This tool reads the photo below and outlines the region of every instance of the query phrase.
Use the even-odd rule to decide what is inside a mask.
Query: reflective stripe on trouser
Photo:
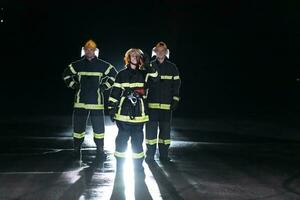
[[[151,158],[149,159],[154,159],[155,151],[156,153],[157,141],[157,135],[158,125],[158,121],[148,121],[146,124],[146,147],[147,145],[146,157]]]
[[[115,141],[116,150],[115,153],[115,157],[117,158],[117,162],[123,161],[125,157],[125,153],[127,149],[127,143],[130,137],[131,137],[132,156],[133,156],[135,169],[139,169],[142,168],[142,162],[144,157],[143,148],[142,143],[143,145],[143,137],[144,139],[143,130],[143,124],[145,123],[129,123],[118,121],[116,121],[119,131],[118,129],[118,134]]]
[[[83,142],[84,138],[84,136],[79,137],[75,137],[75,133],[83,133],[85,132],[88,116],[90,115],[91,122],[94,134],[94,140],[98,149],[103,150],[104,129],[104,125],[103,110],[90,110],[78,108],[74,108],[73,115],[73,119],[74,139],[74,147],[79,148],[80,148]]]
[[[156,149],[156,145],[153,145],[153,138],[156,138],[157,136],[157,131],[159,127],[159,136],[158,145],[159,149],[160,157],[167,157],[168,155],[168,151],[170,144],[170,134],[171,126],[170,128],[171,122],[169,121],[150,121],[146,123],[146,138],[148,141],[147,147],[147,151],[146,155],[151,157],[152,158],[154,157]]]

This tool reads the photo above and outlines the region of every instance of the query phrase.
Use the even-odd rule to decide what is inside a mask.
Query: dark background
[[[153,46],[159,41],[165,41],[171,51],[170,60],[177,64],[181,74],[182,83],[181,92],[182,102],[174,117],[198,118],[213,116],[253,117],[270,116],[278,116],[284,118],[287,114],[297,116],[299,112],[299,83],[297,79],[299,72],[299,7],[297,1],[266,1],[258,0],[248,1],[234,0],[226,1],[216,0],[186,1],[172,0],[150,1],[87,1],[79,3],[71,1],[67,3],[52,1],[5,1],[1,3],[1,49],[1,115],[67,115],[72,113],[73,92],[66,88],[60,76],[69,63],[80,58],[80,50],[87,39],[94,39],[99,46],[101,58],[111,63],[119,70],[123,65],[123,56],[126,50],[132,47],[137,47],[150,54]]]

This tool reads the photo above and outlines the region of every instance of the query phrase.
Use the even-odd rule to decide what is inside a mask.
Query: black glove
[[[115,118],[116,108],[117,107],[114,107],[110,109],[109,112],[110,118],[113,123],[115,121],[114,116]]]
[[[148,54],[147,53],[143,53],[141,56],[142,61],[144,65],[149,65],[150,63],[150,58]]]
[[[179,104],[179,101],[175,100],[173,100],[171,104],[171,109],[172,111],[176,110]]]

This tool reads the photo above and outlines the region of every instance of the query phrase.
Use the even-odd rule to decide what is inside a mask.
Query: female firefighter
[[[109,103],[110,115],[113,121],[115,120],[118,128],[118,134],[115,142],[116,146],[115,155],[117,162],[117,172],[121,172],[125,158],[125,154],[127,147],[127,142],[131,136],[131,141],[133,160],[133,165],[136,172],[144,172],[142,164],[144,158],[143,145],[142,147],[144,137],[143,132],[143,127],[145,122],[148,121],[148,117],[146,109],[145,96],[145,87],[147,80],[151,77],[157,77],[157,71],[145,62],[145,56],[141,50],[132,48],[127,51],[124,58],[125,64],[125,68],[118,73],[109,98]]]

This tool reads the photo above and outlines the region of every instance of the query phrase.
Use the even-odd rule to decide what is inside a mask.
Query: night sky
[[[24,0],[17,3],[5,1],[1,3],[1,64],[2,74],[0,82],[2,115],[18,114],[31,115],[51,114],[68,115],[72,113],[73,92],[65,87],[61,76],[64,69],[69,63],[80,58],[80,50],[86,40],[94,39],[99,46],[101,58],[111,63],[118,69],[123,68],[123,57],[126,50],[133,47],[137,47],[150,54],[153,47],[159,41],[166,42],[170,50],[170,60],[178,65],[182,80],[181,95],[182,101],[174,117],[188,117],[195,118],[219,115],[232,116],[256,116],[298,114],[300,110],[299,101],[299,84],[296,80],[299,75],[299,42],[300,20],[299,4],[294,1],[285,1],[281,3],[273,1],[209,0],[194,1],[190,0],[132,1],[93,1],[63,3],[51,1]]]

